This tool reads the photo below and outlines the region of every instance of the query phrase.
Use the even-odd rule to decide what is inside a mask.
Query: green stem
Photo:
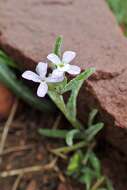
[[[78,149],[88,145],[86,142],[82,141],[69,147],[66,146],[61,148],[54,149],[53,151],[57,153],[62,153],[66,154],[70,152],[74,151]]]
[[[54,92],[50,91],[48,91],[48,94],[49,96],[56,105],[64,115],[69,122],[71,123],[74,128],[81,129],[83,128],[82,124],[76,119],[71,118],[69,113],[68,112],[67,108],[66,110],[66,105],[65,104],[62,96],[60,95],[56,96],[58,95],[54,94]]]

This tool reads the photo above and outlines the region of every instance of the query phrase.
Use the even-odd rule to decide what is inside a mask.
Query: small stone
[[[31,180],[26,188],[26,190],[36,190],[37,188],[37,182],[34,180],[32,180],[32,182]]]
[[[9,114],[11,109],[12,103],[13,105],[14,96],[12,94],[4,85],[0,84],[0,118],[6,118]]]
[[[67,184],[63,183],[59,184],[59,185],[57,190],[73,190],[71,186]]]

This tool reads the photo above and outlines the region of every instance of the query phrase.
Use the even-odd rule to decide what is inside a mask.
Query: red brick
[[[68,0],[64,1],[52,0],[24,0],[20,1],[14,0],[9,1],[1,0],[0,13],[0,29],[1,33],[0,40],[0,46],[14,58],[19,64],[23,64],[27,67],[32,68],[39,60],[43,60],[51,51],[54,40],[57,35],[62,34],[65,40],[64,43],[64,48],[68,50],[73,50],[77,52],[77,59],[75,60],[75,64],[80,65],[84,69],[88,67],[95,67],[97,71],[95,77],[87,82],[87,90],[91,99],[88,99],[88,104],[93,101],[93,106],[97,106],[101,111],[103,117],[110,118],[112,122],[112,125],[116,125],[120,127],[127,127],[127,63],[126,65],[127,55],[126,51],[127,47],[127,43],[114,18],[104,0],[80,0],[76,1]]]

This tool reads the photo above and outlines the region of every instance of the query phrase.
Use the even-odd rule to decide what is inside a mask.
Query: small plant
[[[47,94],[60,110],[71,124],[73,128],[67,130],[65,129],[39,129],[39,133],[47,137],[65,139],[66,146],[58,148],[51,150],[54,154],[62,158],[66,157],[68,161],[67,166],[66,174],[70,176],[85,185],[85,190],[112,190],[114,189],[109,181],[106,177],[102,175],[101,163],[94,152],[95,142],[95,137],[98,133],[104,126],[102,122],[95,123],[95,118],[97,113],[97,109],[93,109],[89,116],[88,124],[85,126],[78,120],[77,115],[77,98],[79,91],[85,80],[86,80],[95,72],[95,68],[89,68],[82,72],[78,66],[72,65],[69,63],[76,57],[76,53],[72,51],[65,51],[61,60],[61,53],[62,37],[57,37],[53,53],[49,54],[47,57],[50,62],[49,64],[47,63],[39,62],[36,68],[36,72],[29,71],[25,71],[22,75],[23,79],[24,78],[40,84],[39,85],[37,90],[37,94],[39,97],[43,97]],[[15,93],[17,97],[21,98],[31,105],[44,112],[54,112],[55,108],[53,104],[48,100],[44,101],[39,99],[33,95],[32,91],[21,81],[17,80],[17,77],[14,71],[22,72],[22,69],[17,66],[6,54],[0,51],[0,81],[2,82]],[[64,100],[64,94],[69,91],[71,93],[66,102]],[[75,77],[71,80],[67,80],[66,73],[73,75]],[[47,76],[48,66],[49,65],[50,70]],[[69,153],[69,157],[65,156]]]
[[[116,17],[118,23],[122,26],[125,36],[127,36],[127,1],[125,0],[107,0],[108,3],[110,7],[114,13]]]
[[[100,162],[93,150],[95,144],[94,139],[95,135],[103,128],[103,123],[98,123],[94,124],[94,119],[98,111],[95,109],[91,112],[89,118],[88,125],[86,128],[77,118],[77,112],[76,108],[77,98],[79,91],[85,80],[89,77],[95,72],[95,68],[89,68],[80,74],[81,70],[78,66],[70,65],[70,62],[75,58],[76,54],[75,52],[69,51],[64,52],[63,56],[61,61],[61,52],[62,38],[58,37],[56,41],[53,53],[49,54],[47,57],[50,62],[50,67],[53,71],[46,77],[48,64],[40,62],[36,68],[36,73],[29,71],[25,71],[22,75],[23,78],[36,82],[40,83],[37,92],[37,96],[43,97],[47,94],[61,111],[74,128],[70,130],[48,129],[40,129],[39,132],[42,135],[53,138],[61,138],[65,139],[67,146],[58,148],[51,151],[54,153],[64,158],[65,155],[71,152],[71,157],[67,167],[67,175],[68,175],[76,179],[85,185],[86,190],[113,190],[112,185],[106,177],[102,175],[101,166]],[[64,93],[69,91],[71,92],[69,97],[67,103],[65,103],[64,98]],[[68,81],[66,76],[66,72],[72,75],[76,75],[72,80]]]

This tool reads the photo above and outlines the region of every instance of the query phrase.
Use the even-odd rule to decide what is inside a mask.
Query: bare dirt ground
[[[54,127],[55,120],[59,117],[59,112],[55,115],[49,115],[43,114],[32,109],[30,107],[24,106],[23,107],[19,106],[16,112],[15,117],[10,127],[5,146],[1,156],[2,160],[0,167],[0,189],[3,190],[53,190],[81,190],[85,188],[77,183],[75,184],[74,180],[70,179],[66,176],[66,165],[67,161],[59,158],[52,154],[51,151],[53,148],[58,147],[64,143],[63,141],[47,139],[39,135],[38,129],[44,127],[50,128]],[[113,182],[116,190],[123,190],[127,189],[127,183],[126,179],[127,169],[126,157],[114,147],[113,147],[108,143],[106,142],[103,134],[100,134],[96,148],[96,151],[102,161],[104,174],[108,175]],[[59,127],[65,126],[69,127],[69,125],[63,117],[59,123]],[[5,123],[4,121],[1,121],[0,126],[0,136],[2,136]],[[25,168],[25,172],[21,173],[23,168]],[[11,176],[15,171],[17,175]],[[14,172],[10,174],[8,171]],[[16,170],[20,168],[22,170]]]
[[[18,171],[18,175],[12,176],[7,172],[5,174],[6,177],[0,177],[0,190],[14,190],[19,189],[34,190],[39,189],[37,190],[42,190],[70,189],[79,189],[79,183],[76,188],[76,184],[72,184],[71,180],[65,176],[65,169],[66,163],[65,161],[61,161],[54,155],[51,152],[52,149],[59,146],[64,143],[59,141],[54,140],[50,140],[40,136],[37,130],[42,127],[53,127],[57,115],[51,116],[53,115],[47,116],[39,112],[32,110],[28,107],[24,107],[23,112],[18,112],[15,117],[11,125],[6,141],[6,145],[1,156],[2,160],[0,167],[0,171],[12,171],[19,169],[25,168],[26,170],[30,168],[31,172],[25,172],[22,176],[22,171]],[[2,136],[5,122],[1,122],[0,132],[0,136]],[[15,189],[15,182],[17,186]],[[33,171],[37,169],[37,172]],[[0,175],[4,175],[3,173]],[[66,120],[65,123],[66,125]]]

